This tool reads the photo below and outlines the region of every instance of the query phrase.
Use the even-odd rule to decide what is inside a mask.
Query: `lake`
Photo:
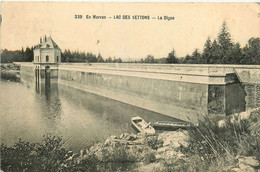
[[[25,141],[33,142],[37,142],[43,139],[43,135],[50,133],[62,137],[66,148],[73,151],[77,151],[89,147],[95,143],[103,141],[111,135],[119,135],[126,132],[131,133],[136,131],[132,128],[130,118],[134,115],[139,115],[149,122],[161,120],[166,120],[175,121],[176,119],[160,114],[126,104],[103,97],[69,87],[58,84],[52,81],[49,85],[43,84],[37,86],[24,82],[5,80],[0,80],[0,107],[1,143],[5,143],[9,146],[17,142],[20,138]]]

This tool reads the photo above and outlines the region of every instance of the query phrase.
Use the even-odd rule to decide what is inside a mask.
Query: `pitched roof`
[[[43,41],[43,43],[37,45],[36,48],[44,49],[48,48],[49,49],[60,49],[57,44],[53,41],[51,37],[48,37],[46,40],[46,42]]]

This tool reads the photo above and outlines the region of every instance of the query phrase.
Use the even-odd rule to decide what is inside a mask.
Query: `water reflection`
[[[23,79],[21,83],[11,82],[1,82],[1,91],[0,95],[1,105],[1,119],[0,123],[1,127],[1,142],[8,144],[14,144],[20,138],[26,141],[35,142],[41,140],[43,135],[49,133],[53,133],[64,138],[66,148],[76,151],[80,149],[88,147],[99,141],[104,141],[109,135],[119,135],[125,132],[135,132],[131,125],[131,116],[138,114],[148,121],[165,120],[175,120],[166,116],[118,102],[113,100],[61,85],[58,85],[57,79],[49,79],[51,80],[39,79],[38,85],[31,76],[23,75]]]
[[[42,82],[37,84],[36,87],[35,102],[37,102],[39,108],[41,113],[42,119],[47,127],[49,132],[55,132],[57,129],[61,119],[62,110],[61,109],[61,102],[59,97],[58,84],[54,81],[52,84],[49,78],[47,81],[45,78]]]

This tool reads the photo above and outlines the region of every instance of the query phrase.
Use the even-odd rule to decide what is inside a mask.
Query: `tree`
[[[192,54],[193,63],[197,64],[201,64],[202,63],[201,60],[202,62],[201,55],[198,50],[199,49],[195,49],[193,53]]]
[[[30,62],[32,62],[33,58],[33,49],[35,48],[31,47],[32,48],[27,47],[24,53],[24,57],[23,61]]]
[[[96,55],[88,52],[86,58],[88,62],[97,62],[97,58]]]
[[[202,59],[202,63],[207,64],[209,64],[210,60],[211,58],[212,60],[212,43],[209,36],[204,45],[204,47],[203,52],[201,57]]]
[[[25,53],[24,50],[23,46],[21,51],[22,57],[23,60],[24,58]]]
[[[241,63],[248,64],[258,64],[259,66],[260,62],[260,38],[250,38],[248,41],[247,45],[243,48],[242,52],[244,55],[242,59],[241,58]]]
[[[109,58],[104,61],[107,63],[112,63],[112,58],[110,56]]]
[[[102,63],[104,62],[104,60],[100,53],[99,53],[97,58],[97,62]]]
[[[62,62],[68,62],[72,61],[72,55],[70,50],[69,49],[67,50],[66,48],[62,54],[62,60],[61,58]]]
[[[122,63],[123,62],[121,58],[119,56],[118,61],[118,63]]]
[[[168,55],[167,59],[166,57],[166,62],[169,63],[178,63],[178,60],[175,55],[175,50],[173,49]]]
[[[190,55],[186,55],[186,56],[183,61],[184,63],[188,63],[189,64],[192,60],[191,61],[192,57]]]
[[[154,56],[150,55],[149,55],[144,59],[144,63],[155,63],[155,61]]]
[[[211,51],[212,55],[209,59],[209,64],[221,64],[222,62],[221,56],[220,53],[220,47],[216,40],[214,38],[214,40],[211,47]]]
[[[243,55],[242,50],[239,43],[236,43],[231,49],[230,59],[229,63],[232,64],[241,64],[241,60],[243,59]]]
[[[231,40],[231,36],[228,30],[227,23],[224,21],[222,25],[220,33],[218,34],[218,38],[217,38],[219,46],[220,59],[220,63],[225,64],[227,64],[231,62],[231,50],[233,46],[233,42]]]
[[[5,63],[18,62],[23,61],[23,57],[21,52],[20,50],[14,51],[10,51],[6,49],[4,49],[1,54],[1,63]]]
[[[189,55],[186,56],[184,60],[184,63],[194,64],[198,64],[201,63],[202,59],[201,61],[201,55],[198,51],[198,49],[195,49],[191,56]]]
[[[233,44],[231,40],[231,36],[228,30],[227,23],[224,21],[222,25],[220,33],[218,35],[218,42],[222,48],[226,49],[226,50],[230,48],[230,46],[231,48]]]

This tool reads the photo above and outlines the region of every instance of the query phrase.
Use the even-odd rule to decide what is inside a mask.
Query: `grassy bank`
[[[87,149],[84,149],[77,153],[64,149],[62,139],[54,136],[46,135],[41,143],[30,143],[21,141],[11,147],[1,144],[1,169],[4,171],[150,171],[247,171],[255,171],[259,170],[260,152],[260,109],[252,111],[233,115],[221,120],[207,119],[200,121],[199,126],[193,126],[187,131],[171,131],[159,133],[153,135],[131,134],[125,133],[118,137],[114,136],[109,137],[105,142],[96,144]]]

